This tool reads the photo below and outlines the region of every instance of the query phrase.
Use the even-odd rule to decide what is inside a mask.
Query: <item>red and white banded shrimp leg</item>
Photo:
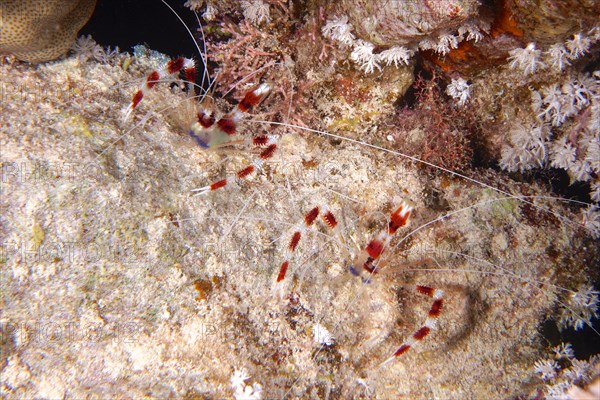
[[[162,68],[153,71],[148,75],[138,91],[134,95],[131,102],[128,107],[125,114],[125,120],[129,119],[130,115],[142,100],[146,93],[161,81],[172,78],[178,74],[183,70],[185,75],[185,80],[188,85],[193,85],[196,79],[196,69],[194,59],[179,57],[170,61]]]
[[[234,110],[217,121],[201,110],[198,114],[198,122],[193,124],[190,130],[190,135],[202,148],[209,148],[226,144],[231,141],[234,136],[238,135],[238,123],[245,118],[249,111],[260,103],[270,93],[271,87],[268,83],[263,83],[251,91],[247,92],[242,101],[236,106]],[[248,137],[245,141],[251,146],[262,149],[258,156],[248,166],[225,178],[204,187],[192,190],[197,196],[222,188],[247,177],[261,169],[265,161],[272,158],[277,150],[277,136],[269,135],[257,135]]]
[[[263,83],[246,93],[244,97],[231,112],[216,121],[212,110],[200,109],[197,113],[197,121],[191,125],[188,133],[201,148],[209,148],[226,144],[231,141],[238,133],[238,124],[248,113],[251,109],[261,103],[271,91],[271,84]],[[185,80],[188,85],[193,85],[196,78],[196,68],[193,60],[181,57],[170,61],[163,67],[150,73],[139,90],[135,93],[125,115],[126,120],[142,100],[145,94],[155,86],[160,81],[174,76],[183,70],[185,74]],[[240,170],[235,174],[205,187],[193,190],[198,195],[224,187],[233,182],[247,177],[256,171],[260,170],[265,160],[272,158],[277,149],[277,137],[269,135],[256,135],[247,140],[249,145],[263,149],[255,160],[248,166]]]
[[[407,225],[413,206],[406,202],[402,202],[398,208],[392,213],[387,227],[378,233],[376,237],[371,241],[361,253],[357,260],[349,269],[353,275],[361,277],[364,283],[369,283],[373,275],[378,273],[379,269],[377,264],[382,254],[389,244],[394,234],[401,228]],[[384,365],[392,361],[406,352],[412,347],[422,340],[436,327],[438,318],[442,311],[444,291],[426,286],[416,285],[415,288],[418,293],[426,295],[432,298],[433,302],[428,313],[428,316],[424,324],[416,331],[403,343],[398,348],[393,355],[380,365]]]
[[[413,209],[412,205],[404,200],[395,211],[390,216],[390,220],[387,227],[383,229],[377,234],[375,238],[371,240],[365,248],[359,255],[349,268],[350,272],[355,276],[361,277],[364,283],[368,283],[373,275],[379,272],[377,264],[384,250],[388,247],[393,236],[399,229],[407,225],[410,216]]]
[[[426,295],[432,298],[433,301],[424,324],[399,346],[392,356],[382,363],[381,366],[382,366],[394,360],[398,357],[407,352],[410,348],[415,346],[420,341],[430,334],[432,330],[436,328],[438,319],[442,311],[444,298],[444,291],[427,286],[415,285],[415,288],[418,293]]]
[[[335,231],[338,225],[337,219],[327,206],[317,206],[306,213],[302,222],[295,227],[291,238],[285,253],[284,260],[281,265],[276,280],[274,288],[274,292],[279,294],[280,299],[283,298],[284,292],[284,281],[289,268],[292,256],[305,232],[311,228],[319,215],[326,226]]]

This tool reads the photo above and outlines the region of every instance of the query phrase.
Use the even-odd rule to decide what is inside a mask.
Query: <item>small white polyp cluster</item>
[[[230,379],[231,386],[234,390],[234,396],[236,400],[260,400],[262,397],[262,385],[255,383],[251,386],[245,384],[245,381],[249,379],[249,377],[246,369],[242,368],[241,370],[236,369],[233,375]]]
[[[453,98],[457,100],[458,105],[464,106],[469,98],[471,93],[471,85],[468,84],[467,81],[461,78],[452,79],[450,84],[446,87],[446,93]]]
[[[469,40],[479,41],[483,36],[477,25],[470,20],[458,29],[457,34],[449,32],[443,32],[434,38],[428,37],[422,40],[411,49],[401,45],[395,45],[380,52],[374,53],[375,45],[365,40],[357,39],[352,32],[353,28],[348,21],[348,16],[334,17],[328,20],[322,28],[323,36],[339,43],[344,47],[352,47],[350,59],[357,64],[361,70],[368,74],[382,69],[382,65],[399,67],[403,65],[408,65],[416,50],[432,50],[445,56],[453,49],[457,48],[459,43],[464,39]]]
[[[524,48],[517,48],[510,51],[509,54],[510,68],[522,70],[525,75],[534,74],[536,71],[545,69],[549,66],[559,72],[571,65],[571,62],[579,58],[588,52],[594,42],[600,39],[600,35],[596,27],[588,32],[589,37],[581,33],[574,34],[572,39],[567,40],[563,43],[556,43],[552,45],[545,51],[537,49],[535,43],[530,43]],[[540,61],[543,57],[545,62]]]
[[[249,1],[242,1],[241,6],[244,17],[254,25],[258,25],[264,22],[268,23],[271,19],[269,5],[265,3],[261,0],[253,0]]]
[[[329,346],[333,344],[335,340],[329,331],[325,327],[318,323],[313,326],[313,335],[314,341],[320,344],[324,345]]]

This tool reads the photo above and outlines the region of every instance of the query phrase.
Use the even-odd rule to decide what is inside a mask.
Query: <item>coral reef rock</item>
[[[13,55],[20,60],[35,63],[52,60],[66,53],[76,39],[77,33],[90,18],[97,0],[76,0],[72,1],[58,0],[2,0],[0,4],[1,33],[0,38],[0,53]]]

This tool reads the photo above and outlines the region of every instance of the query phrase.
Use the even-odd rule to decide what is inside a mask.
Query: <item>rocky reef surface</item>
[[[2,180],[1,266],[1,391],[8,398],[40,397],[269,398],[511,398],[563,391],[598,374],[597,357],[578,360],[564,348],[553,365],[552,342],[542,331],[544,326],[572,326],[592,318],[598,304],[593,289],[599,255],[594,233],[581,215],[586,206],[557,197],[545,181],[489,167],[500,159],[513,122],[534,120],[524,86],[510,85],[525,78],[509,62],[471,78],[472,91],[464,109],[428,78],[415,78],[416,59],[367,74],[339,48],[320,33],[327,20],[309,12],[300,28],[291,10],[284,24],[271,26],[283,10],[272,3],[268,19],[230,5],[222,10],[245,21],[237,26],[218,21],[207,29],[221,40],[208,41],[212,58],[222,68],[212,106],[224,113],[260,80],[273,82],[274,92],[239,126],[240,131],[280,135],[278,153],[258,175],[236,186],[195,197],[192,192],[246,166],[257,154],[243,145],[203,151],[187,133],[198,101],[179,87],[162,84],[148,92],[129,120],[123,115],[144,77],[165,60],[150,52],[131,55],[106,52],[81,39],[69,58],[36,66],[5,61],[0,67],[3,84],[0,108]],[[409,228],[399,232],[383,255],[381,272],[367,284],[347,272],[353,256],[388,223],[389,214],[405,198],[416,206]],[[272,289],[289,239],[306,212],[316,205],[328,205],[341,223],[337,233],[322,227],[307,232],[292,259],[282,300]],[[444,307],[435,330],[416,347],[390,363],[381,365],[426,319],[431,299],[413,292],[415,283],[445,290]],[[418,102],[406,108],[398,104],[413,90]],[[445,69],[430,58],[438,78]],[[561,130],[586,121],[570,119]],[[280,34],[293,26],[298,37]],[[569,78],[559,73],[551,76],[557,82]],[[486,137],[477,142],[467,131]],[[431,142],[432,131],[442,142]],[[515,98],[528,107],[516,107]],[[244,80],[248,72],[261,70]]]

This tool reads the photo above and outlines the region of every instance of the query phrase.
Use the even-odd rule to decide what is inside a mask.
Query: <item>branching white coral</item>
[[[552,123],[553,126],[560,126],[567,117],[561,112],[562,104],[562,94],[558,85],[555,82],[554,84],[547,86],[542,89],[542,103],[546,105],[546,106],[541,113],[537,115],[538,119],[544,120]]]
[[[348,22],[348,16],[340,16],[328,21],[322,28],[322,35],[340,43],[344,46],[352,46],[353,48],[349,58],[360,66],[358,67],[367,74],[372,73],[377,69],[381,71],[381,63],[385,63],[388,66],[393,65],[397,67],[408,64],[414,52],[402,46],[395,46],[385,50],[378,54],[373,53],[375,46],[371,43],[362,39],[356,40],[354,34],[352,34],[352,27]]]
[[[314,341],[320,344],[324,345],[329,346],[333,344],[335,340],[331,334],[325,327],[318,323],[313,326],[313,335]]]
[[[564,136],[559,139],[552,142],[550,146],[550,157],[551,161],[550,166],[557,168],[561,168],[567,170],[573,166],[576,160],[576,148],[572,144],[567,141],[567,137]]]
[[[588,161],[582,160],[575,160],[571,168],[567,170],[572,182],[578,181],[583,182],[588,182],[591,178],[592,168]]]
[[[350,57],[353,61],[357,63],[362,70],[366,73],[373,73],[375,69],[382,70],[378,62],[379,61],[379,57],[373,53],[374,45],[366,41],[362,40],[357,40],[355,45]]]
[[[510,68],[514,69],[517,68],[523,71],[525,75],[533,74],[539,69],[544,69],[547,65],[540,61],[541,51],[536,49],[535,43],[530,43],[527,47],[514,49],[509,52],[510,55],[508,59],[511,60]]]
[[[600,301],[598,297],[599,292],[593,290],[593,287],[582,287],[579,291],[571,293],[567,300],[563,303],[559,323],[562,328],[574,327],[576,331],[587,325],[591,324],[591,319],[598,316],[598,308]],[[596,214],[594,217],[598,236],[600,236],[600,215],[596,209]]]
[[[245,381],[249,379],[249,377],[246,370],[242,368],[239,370],[235,370],[233,375],[230,379],[231,386],[234,390],[234,396],[236,400],[260,400],[262,397],[262,385],[255,383],[251,386],[245,384]]]
[[[419,43],[418,47],[422,50],[432,50],[436,48],[437,46],[436,42],[435,42],[429,38],[422,40]]]
[[[232,388],[237,389],[238,387],[245,386],[245,381],[249,379],[249,376],[246,369],[243,368],[239,370],[235,369],[233,375],[230,379],[230,381]]]
[[[563,124],[567,118],[574,116],[585,107],[589,105],[592,94],[586,84],[581,79],[575,79],[566,82],[561,86],[555,83],[542,88],[542,105],[536,105],[541,111],[537,116],[538,119],[549,122],[554,126],[559,126]]]
[[[600,238],[600,209],[594,206],[590,206],[586,209],[582,210],[582,223],[594,238]],[[596,295],[594,305],[596,310],[598,305],[598,301],[597,292],[593,292],[597,294]],[[592,315],[596,315],[595,310]]]
[[[568,59],[570,58],[570,54],[562,43],[557,43],[550,46],[546,53],[548,59],[549,57],[550,66],[557,71],[561,71],[565,68],[571,64]]]
[[[534,369],[537,374],[539,374],[542,380],[551,380],[557,376],[557,372],[560,368],[559,364],[554,360],[549,360],[541,360],[537,361],[534,365]]]
[[[573,359],[575,356],[574,352],[570,343],[562,343],[559,345],[554,347],[552,350],[554,354],[555,359],[559,360],[562,359]]]
[[[561,343],[560,345],[553,348],[554,360],[550,359],[544,359],[537,361],[534,365],[535,372],[540,375],[541,379],[547,382],[544,392],[545,398],[560,399],[571,399],[566,393],[576,384],[588,383],[591,379],[594,365],[598,362],[599,356],[595,355],[586,360],[580,360],[575,357],[573,349],[569,343]]]
[[[89,35],[78,37],[71,49],[81,61],[86,61],[92,58],[101,63],[108,64],[112,62],[118,58],[120,54],[119,47],[112,49],[109,47],[103,48]]]
[[[378,54],[373,53],[375,47],[373,44],[363,40],[358,40],[354,42],[354,47],[350,57],[355,63],[359,64],[359,68],[366,73],[373,73],[376,69],[381,70],[380,63],[386,63],[388,66],[393,64],[397,67],[403,64],[408,65],[410,58],[413,54],[412,51],[401,46],[396,46],[389,49],[385,50]]]
[[[569,380],[573,382],[581,383],[585,383],[590,381],[591,377],[590,373],[592,368],[592,365],[596,358],[592,357],[590,361],[574,359],[571,360],[571,367],[565,371],[564,376]]]
[[[321,29],[323,36],[328,38],[339,42],[346,46],[352,46],[356,37],[351,33],[352,27],[348,22],[348,16],[340,16],[328,21]]]
[[[83,35],[77,38],[71,49],[78,56],[86,53],[91,54],[95,47],[99,46],[96,41],[91,37],[93,36],[89,35]]]
[[[458,44],[461,39],[461,35],[457,36],[447,32],[438,37],[437,41],[432,40],[431,38],[427,38],[420,41],[418,47],[423,50],[432,50],[443,55],[447,54],[453,49],[458,47]]]
[[[254,25],[258,25],[264,22],[270,22],[270,12],[269,5],[265,3],[261,0],[252,0],[250,1],[242,1],[241,4],[242,11],[245,18]]]
[[[459,42],[465,39],[468,41],[473,40],[477,43],[479,40],[483,39],[483,35],[481,31],[477,25],[473,22],[468,22],[462,26],[458,28]]]
[[[402,64],[408,65],[410,59],[414,53],[410,50],[404,47],[400,46],[395,46],[391,48],[383,51],[377,56],[381,61],[386,63],[387,66],[394,64],[397,68]]]
[[[570,114],[571,115],[582,109],[589,104],[592,95],[590,91],[586,85],[579,79],[574,79],[574,80],[567,82],[563,84],[562,91],[565,97],[565,103],[567,103]]]
[[[113,49],[109,47],[103,48],[99,46],[93,51],[93,55],[96,60],[102,63],[108,64],[114,62],[118,59],[121,54],[118,46]]]
[[[447,94],[457,100],[459,105],[461,106],[465,105],[470,96],[471,92],[471,85],[468,84],[467,81],[461,78],[456,79],[452,79],[451,83],[447,86],[446,91]]]
[[[501,157],[499,161],[499,164],[501,168],[510,172],[515,172],[517,171],[524,172],[524,171],[532,168],[530,160],[524,159],[529,155],[525,152],[509,144],[502,147],[501,152]]]
[[[513,172],[518,171],[522,172],[537,167],[543,167],[546,161],[547,152],[546,151],[546,144],[548,137],[548,131],[542,126],[524,126],[520,124],[513,127],[509,134],[509,143],[502,148],[500,164],[501,168]]]
[[[600,172],[600,132],[598,128],[600,124],[600,74],[582,74],[576,77],[567,76],[561,84],[555,83],[542,87],[539,91],[531,90],[531,108],[540,122],[549,124],[553,127],[560,127],[567,124],[567,128],[555,135],[553,141],[549,143],[550,166],[565,169],[573,182],[578,181],[585,182],[590,180]],[[520,154],[506,150],[504,154],[505,164],[512,165],[506,160],[512,160],[513,165],[516,161],[516,156]],[[600,195],[594,195],[595,202]]]
[[[104,52],[101,46],[93,39],[91,35],[84,35],[77,38],[71,49],[75,54],[81,61],[86,61],[92,58],[96,59],[99,54]]]
[[[445,33],[440,36],[436,45],[434,49],[437,53],[444,55],[448,54],[451,50],[458,47],[459,39],[458,37],[453,35],[450,33]]]
[[[551,45],[545,53],[550,63],[551,67],[558,71],[561,71],[572,63],[568,60],[574,60],[582,56],[589,51],[592,44],[592,39],[589,38],[580,33],[573,35],[573,39],[567,40],[564,44],[558,43]]]
[[[566,399],[566,393],[572,385],[569,381],[562,381],[552,385],[546,385],[545,390],[547,396],[552,399]]]
[[[583,55],[588,52],[591,45],[591,40],[580,33],[574,35],[573,39],[567,41],[566,46],[569,51],[569,54],[572,59],[575,59]]]

